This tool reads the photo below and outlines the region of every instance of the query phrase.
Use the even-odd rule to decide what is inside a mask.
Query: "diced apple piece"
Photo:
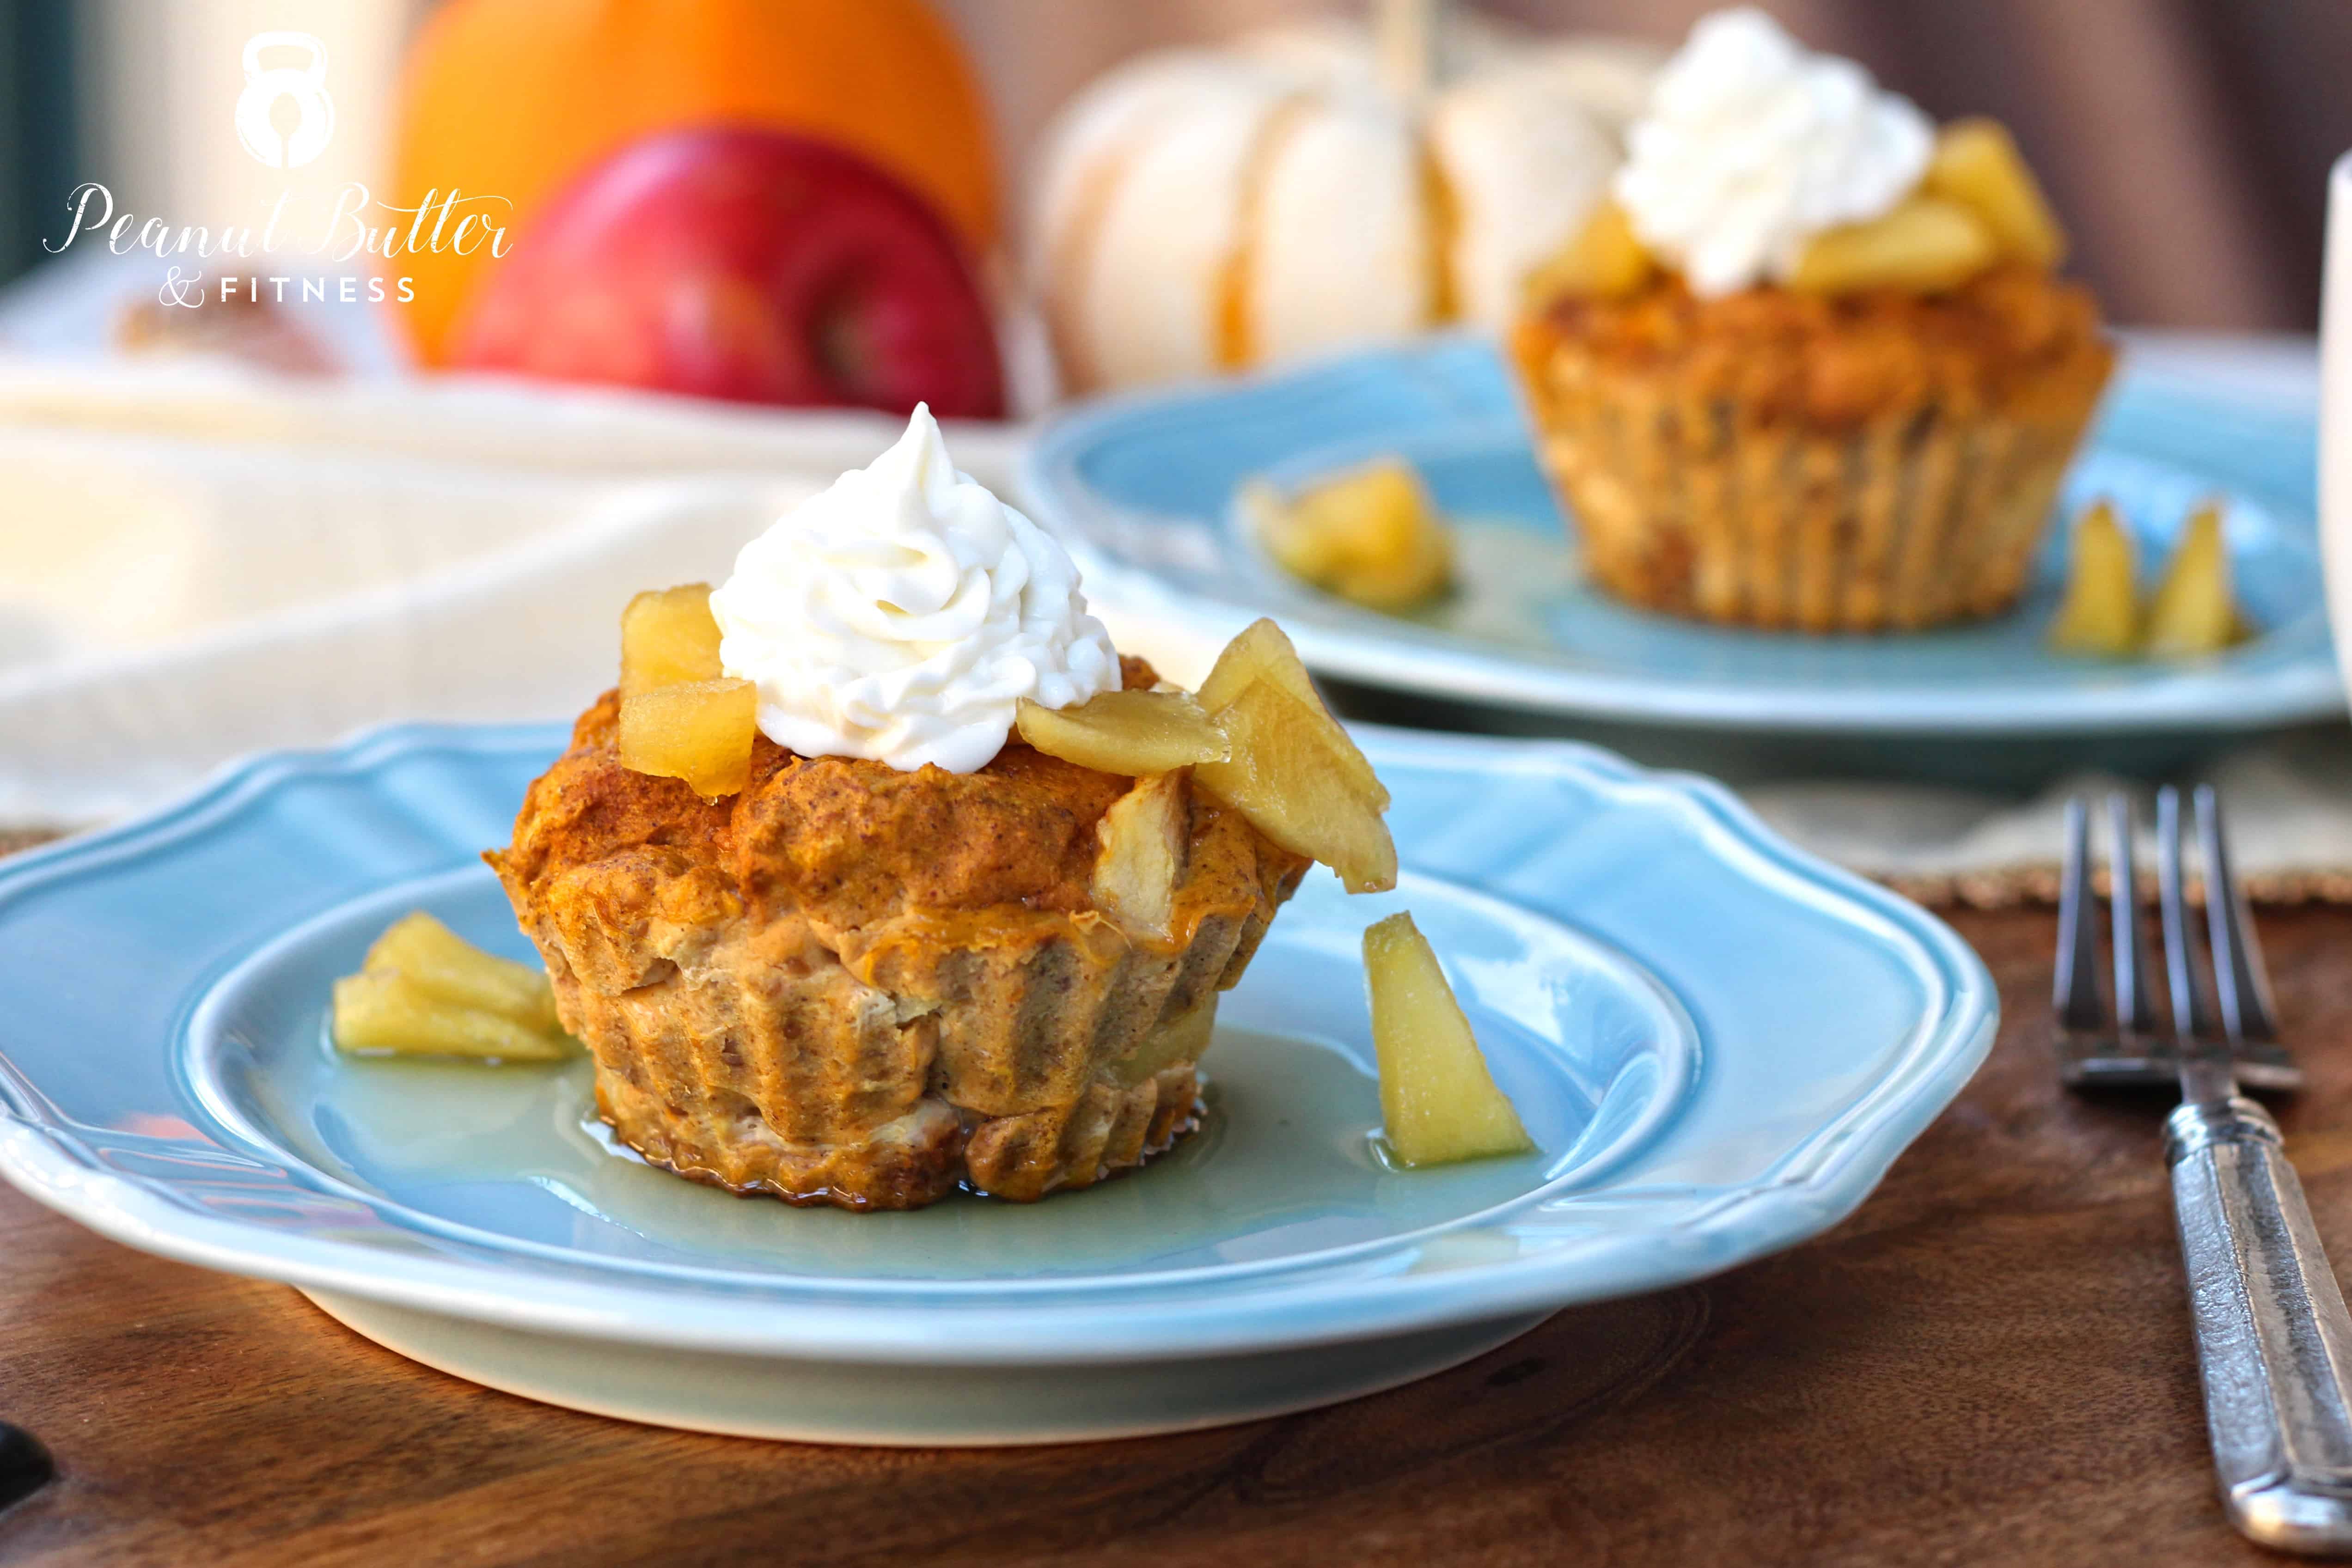
[[[1531,1151],[1535,1147],[1509,1099],[1496,1085],[1473,1032],[1432,949],[1407,913],[1400,912],[1370,925],[1362,936],[1385,1134],[1393,1156],[1408,1166],[1427,1166]]]
[[[1406,610],[1446,591],[1453,580],[1452,538],[1414,468],[1401,459],[1384,457],[1343,476],[1315,485],[1286,502],[1261,483],[1249,492],[1248,507],[1264,544],[1280,565],[1300,579],[1365,607],[1385,611]]]
[[[1310,677],[1289,639],[1271,619],[1260,618],[1228,643],[1195,695],[1212,716],[1230,703],[1254,679],[1263,676],[1276,681],[1301,701],[1322,706]]]
[[[1393,842],[1377,808],[1356,789],[1348,766],[1325,735],[1327,724],[1274,679],[1254,679],[1221,713],[1220,721],[1234,742],[1232,760],[1200,765],[1194,771],[1194,781],[1236,809],[1273,841],[1335,869],[1350,893],[1393,888],[1398,866]]]
[[[2074,531],[2065,599],[2050,631],[2049,643],[2058,652],[2120,658],[2137,653],[2141,641],[2134,546],[2109,503],[2102,499],[2084,511]]]
[[[363,967],[368,973],[395,973],[436,1000],[504,1016],[530,1029],[550,1033],[561,1031],[552,988],[543,968],[496,956],[465,941],[430,915],[418,910],[391,925],[369,950]]]
[[[338,981],[333,990],[333,1031],[339,1048],[348,1051],[455,1055],[484,1060],[551,1061],[570,1054],[571,1043],[561,1029],[550,984],[541,969],[489,955],[464,941],[430,915],[417,911],[391,925],[370,949],[361,973]]]
[[[1574,240],[1529,275],[1522,289],[1526,301],[1534,308],[1561,298],[1609,299],[1629,296],[1645,284],[1655,270],[1655,261],[1635,235],[1624,209],[1612,199],[1599,203]]]
[[[1914,196],[1876,220],[1826,230],[1806,245],[1789,280],[1791,287],[1810,293],[1839,294],[1880,287],[1927,292],[1952,287],[1976,274],[1996,259],[1997,248],[1991,230],[1968,206],[1934,196]]]
[[[1016,711],[1016,727],[1022,739],[1038,751],[1102,772],[1139,778],[1230,756],[1230,743],[1193,695],[1177,691],[1125,690],[1102,693],[1075,706],[1054,710],[1024,698]]]
[[[681,779],[708,800],[736,793],[747,787],[756,720],[756,688],[751,681],[724,677],[660,685],[623,696],[619,719],[619,750],[623,765],[639,773]]]
[[[622,617],[622,691],[625,696],[668,685],[713,680],[721,677],[720,632],[709,610],[710,586],[699,583],[636,593]]]
[[[572,1051],[563,1037],[532,1029],[509,1016],[443,999],[396,970],[373,970],[338,979],[333,988],[333,1033],[339,1050],[455,1056],[493,1061],[551,1061],[564,1059]]]
[[[1181,770],[1141,779],[1106,812],[1097,828],[1099,848],[1092,878],[1092,896],[1126,931],[1151,939],[1165,939],[1171,933],[1176,888],[1183,877],[1190,843],[1189,776]]]
[[[2067,240],[2038,183],[2006,129],[1995,120],[1979,118],[1952,122],[1941,131],[1922,187],[1927,193],[1961,204],[1973,212],[1990,231],[2001,253],[2044,267],[2055,267],[2063,257]]]
[[[1353,741],[1330,715],[1286,635],[1269,619],[1260,619],[1228,643],[1201,687],[1197,698],[1213,717],[1222,713],[1254,679],[1266,678],[1297,700],[1333,752],[1351,786],[1379,810],[1385,810],[1391,798]]]
[[[2208,502],[2192,515],[2175,546],[2164,577],[2154,598],[2147,620],[2146,649],[2154,657],[2182,658],[2210,653],[2229,646],[2239,635],[2241,622],[2233,603],[2230,563],[2219,506]]]

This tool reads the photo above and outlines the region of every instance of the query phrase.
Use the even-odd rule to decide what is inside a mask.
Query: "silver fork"
[[[2146,1082],[2148,1063],[2160,1060],[2176,1071],[2182,1103],[2166,1119],[2166,1150],[2186,1269],[2210,1433],[2224,1504],[2234,1525],[2250,1539],[2273,1548],[2320,1555],[2352,1554],[2352,1317],[2325,1255],[2275,1124],[2261,1106],[2239,1094],[2235,1067],[2247,1045],[2268,1042],[2289,1072],[2251,918],[2232,877],[2219,803],[2208,786],[2196,790],[2195,806],[2220,1021],[2207,1003],[2184,897],[2179,794],[2168,786],[2158,797],[2158,894],[2171,1021],[2168,1051],[2157,1044],[2132,866],[2129,800],[2116,794],[2106,802],[2113,840],[2111,912],[2116,1009],[2109,1016],[2099,1000],[2083,801],[2069,803],[2069,849],[2062,891],[2058,1035],[2070,1086]]]
[[[2069,1088],[2175,1088],[2180,1061],[2171,1036],[2156,1026],[2135,897],[2109,897],[2115,1010],[2111,1016],[2098,993],[2098,925],[2091,897],[2087,807],[2078,796],[2066,808],[2064,861],[2061,884],[2059,954],[2053,996],[2061,1078]],[[2304,1074],[2280,1040],[2251,915],[2229,870],[2216,812],[2211,813],[2216,843],[2203,854],[2207,863],[2221,862],[2222,897],[2208,896],[2207,908],[2214,953],[2236,956],[2226,970],[2217,970],[2225,1029],[2238,1083],[2246,1090],[2291,1094],[2304,1087]],[[2117,791],[2105,800],[2112,889],[2137,894],[2131,800]],[[2235,925],[2223,929],[2224,909]]]

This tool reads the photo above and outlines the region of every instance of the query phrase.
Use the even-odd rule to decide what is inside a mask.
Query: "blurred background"
[[[1852,56],[1940,119],[1981,112],[2007,121],[2074,231],[2076,269],[2122,324],[2308,332],[2315,321],[2324,172],[2352,137],[2352,3],[2328,0],[1772,0],[1766,5],[1811,46]],[[217,211],[268,174],[228,141],[193,133],[217,105],[198,63],[232,70],[237,43],[265,26],[297,26],[333,40],[338,132],[323,178],[381,174],[401,46],[436,5],[425,0],[5,0],[0,44],[0,277],[36,267],[78,181],[100,179],[135,213]],[[1214,40],[1274,23],[1357,9],[1330,0],[936,0],[983,77],[1010,203],[1048,118],[1097,72],[1142,49]],[[1486,11],[1546,29],[1596,29],[1673,42],[1706,6],[1696,0],[1494,0]]]
[[[164,798],[227,757],[317,742],[389,718],[539,719],[610,678],[613,617],[637,588],[727,572],[734,549],[796,497],[866,461],[926,402],[960,465],[1013,494],[1028,434],[1058,400],[1245,371],[1441,328],[1496,340],[1562,297],[1644,287],[1654,261],[1636,245],[1608,193],[1658,65],[1712,6],[1701,0],[0,0],[0,829],[95,822]],[[2284,434],[2263,450],[2284,453],[2275,487],[2306,511],[2326,171],[2352,144],[2352,0],[1762,0],[1802,46],[1858,60],[1979,153],[1979,214],[2038,213],[2031,246],[2003,253],[1961,212],[1959,237],[2088,283],[2138,373],[2235,398]],[[1124,646],[1186,679],[1204,650],[1184,617],[1096,595]],[[1391,552],[1398,580],[1359,602],[1406,609],[1445,587],[1437,547]],[[1379,527],[1431,517],[1410,481],[1360,507]],[[1541,571],[1567,580],[1570,543],[1543,516]],[[1703,736],[1709,771],[1735,760]]]

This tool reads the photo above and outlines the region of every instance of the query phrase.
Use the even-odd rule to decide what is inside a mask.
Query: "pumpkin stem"
[[[1448,0],[1373,0],[1375,45],[1381,75],[1393,94],[1407,102],[1423,98],[1434,89],[1441,78]]]

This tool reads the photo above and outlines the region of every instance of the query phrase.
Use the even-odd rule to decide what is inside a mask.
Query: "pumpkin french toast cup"
[[[1911,630],[2000,612],[2019,597],[2068,460],[2091,417],[2114,361],[2087,293],[2033,267],[2004,265],[1939,295],[1882,289],[1829,298],[1768,287],[1699,300],[1671,276],[1621,301],[1562,299],[1520,323],[1512,344],[1538,429],[1541,463],[1580,529],[1586,569],[1613,594],[1645,608],[1727,623],[1822,632]]]
[[[744,547],[729,580],[640,592],[622,613],[621,683],[578,720],[569,750],[528,788],[509,849],[486,855],[548,966],[559,1019],[593,1053],[598,1110],[624,1141],[657,1166],[734,1190],[854,1209],[919,1207],[961,1186],[1024,1201],[1089,1185],[1160,1153],[1199,1123],[1197,1061],[1211,1041],[1217,995],[1236,983],[1311,859],[1333,866],[1352,892],[1396,885],[1386,793],[1272,622],[1259,622],[1226,645],[1198,695],[1163,685],[1142,660],[1120,659],[1079,595],[1076,568],[1047,536],[951,466],[928,409],[919,404],[898,444],[788,513]]]
[[[1178,791],[1184,854],[1162,932],[1144,936],[1103,914],[1093,888],[1100,827],[1134,782],[1013,744],[978,773],[898,772],[873,761],[795,756],[759,737],[746,787],[719,801],[624,766],[616,741],[618,693],[582,715],[569,752],[530,788],[509,850],[487,855],[549,967],[563,1024],[593,1055],[599,1113],[652,1164],[727,1189],[857,1209],[919,1207],[964,1185],[996,1197],[1034,1200],[1143,1163],[1197,1125],[1196,1061],[1209,1041],[1218,994],[1238,981],[1271,919],[1309,862],[1265,839],[1237,811],[1196,789]],[[1157,677],[1129,660],[1129,688],[1148,690]]]

